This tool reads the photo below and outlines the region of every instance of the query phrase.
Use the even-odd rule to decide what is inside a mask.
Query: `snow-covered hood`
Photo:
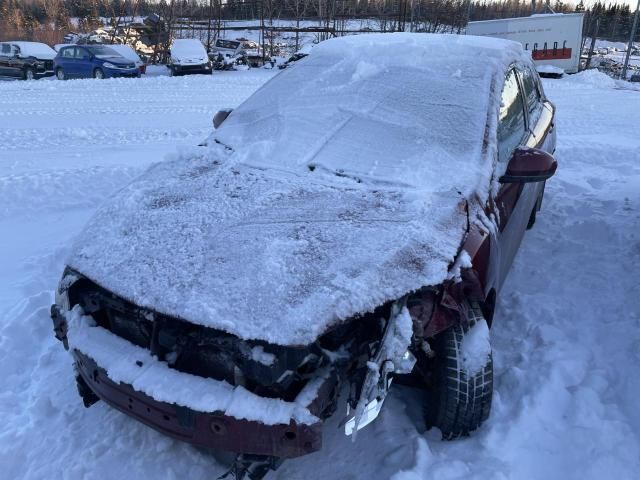
[[[142,307],[235,334],[244,339],[258,339],[282,345],[309,344],[333,324],[376,307],[422,286],[443,282],[468,226],[461,196],[455,191],[432,192],[362,183],[326,171],[308,170],[306,175],[251,167],[234,162],[220,145],[200,149],[173,161],[156,164],[101,208],[79,237],[68,265],[110,291]]]
[[[117,55],[110,56],[104,55],[106,56],[98,56],[99,59],[105,62],[108,62],[120,66],[135,66],[135,62],[122,56],[115,56]]]
[[[109,48],[116,51],[118,54],[136,65],[142,65],[143,63],[142,61],[135,51],[128,45],[121,45],[118,44],[114,45],[109,45]]]

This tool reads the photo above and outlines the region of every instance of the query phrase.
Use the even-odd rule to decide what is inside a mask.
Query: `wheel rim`
[[[98,69],[95,73],[95,78],[99,79],[103,79],[104,77],[104,75],[102,71]]]
[[[58,69],[57,72],[57,78],[60,80],[64,80],[64,73],[62,69]]]
[[[34,78],[34,74],[32,70],[30,69],[28,69],[25,76],[27,80],[33,80]]]

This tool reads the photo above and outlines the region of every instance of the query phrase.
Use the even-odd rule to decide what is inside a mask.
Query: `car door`
[[[77,75],[82,78],[88,78],[92,77],[93,73],[93,65],[91,61],[92,55],[86,48],[82,47],[76,47],[75,57],[77,68]]]
[[[16,78],[22,77],[22,69],[23,61],[19,57],[19,53],[20,51],[17,45],[9,44],[9,51],[5,65],[5,75]]]
[[[502,286],[521,242],[532,210],[536,204],[537,196],[540,186],[534,183],[509,183],[502,184],[496,197],[495,202],[498,212],[499,237],[498,244],[499,265],[498,270],[498,286]],[[536,142],[535,138],[528,128],[527,117],[528,113],[518,71],[514,66],[507,73],[501,97],[498,128],[498,173],[504,172],[516,149]]]
[[[0,43],[0,76],[8,76],[9,60],[9,56],[11,49],[10,44],[6,43]]]
[[[61,50],[57,60],[57,66],[63,70],[65,77],[70,78],[74,78],[76,75],[75,53],[76,47],[65,47]]]

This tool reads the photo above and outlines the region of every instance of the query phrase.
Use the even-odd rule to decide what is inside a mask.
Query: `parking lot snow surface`
[[[640,416],[636,403],[640,395],[640,308],[636,300],[640,295],[640,143],[636,132],[640,121],[640,92],[597,73],[588,72],[544,83],[547,93],[558,109],[558,173],[547,185],[546,197],[535,228],[527,234],[500,298],[491,333],[496,371],[494,406],[489,422],[469,438],[455,442],[439,442],[437,432],[423,432],[420,393],[403,386],[395,386],[379,418],[359,434],[355,445],[340,432],[340,412],[326,424],[323,451],[284,463],[272,479],[448,479],[452,478],[505,479],[634,479],[640,469]],[[236,106],[272,75],[268,72],[251,70],[206,76],[131,80],[0,82],[0,260],[2,279],[0,286],[0,461],[3,478],[67,479],[173,478],[212,479],[226,470],[209,454],[172,440],[101,403],[85,410],[75,390],[71,358],[53,338],[48,310],[72,240],[105,197],[122,187],[149,165],[201,141],[210,131],[211,116],[220,108]]]

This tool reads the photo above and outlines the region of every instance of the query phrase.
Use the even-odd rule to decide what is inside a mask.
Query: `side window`
[[[522,78],[527,107],[529,114],[530,127],[533,128],[537,120],[540,113],[541,103],[541,97],[536,77],[536,73],[533,72],[530,67],[526,66],[522,72]]]
[[[76,48],[76,58],[83,60],[88,60],[90,56],[88,51],[83,48]]]
[[[0,45],[0,54],[4,56],[8,56],[11,52],[11,48],[9,44],[5,43],[1,44]]]
[[[75,48],[65,48],[62,53],[62,57],[67,58],[65,59],[73,58],[74,56],[74,52]]]
[[[515,70],[511,69],[508,74],[502,92],[498,128],[498,160],[501,162],[508,162],[515,148],[522,143],[525,133],[525,127],[524,104]]]

